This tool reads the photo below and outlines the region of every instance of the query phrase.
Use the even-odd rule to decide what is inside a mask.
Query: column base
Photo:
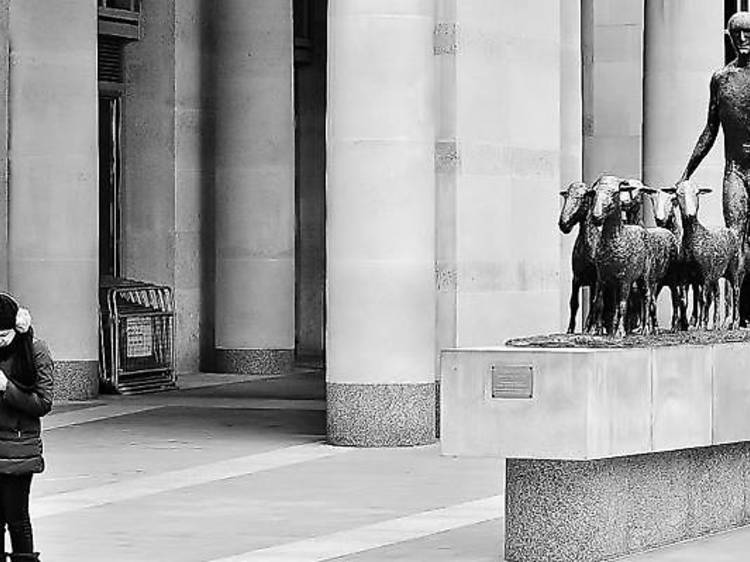
[[[252,374],[259,375],[268,375],[285,374],[292,371],[294,352],[290,349],[232,349],[216,348],[215,353],[215,361],[216,371],[220,373]]]
[[[55,360],[54,395],[54,400],[84,400],[96,397],[99,390],[99,366],[98,361],[65,361]]]
[[[420,384],[355,384],[327,383],[327,435],[329,443],[336,445],[360,447],[389,447],[412,446],[429,444],[435,442],[435,382]]]

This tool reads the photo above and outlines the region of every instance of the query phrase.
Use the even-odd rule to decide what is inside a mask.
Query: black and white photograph
[[[0,0],[0,562],[750,562],[750,0]]]

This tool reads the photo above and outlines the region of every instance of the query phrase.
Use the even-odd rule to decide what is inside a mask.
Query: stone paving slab
[[[40,519],[38,523],[40,540],[66,548],[59,540],[66,534],[93,556],[117,556],[124,560],[145,560],[144,541],[148,543],[156,525],[162,546],[174,554],[162,555],[159,560],[208,560],[341,531],[482,497],[486,491],[498,493],[499,481],[483,466],[498,461],[474,460],[468,465],[441,457],[433,446],[424,450],[371,451],[352,450],[342,455],[280,468],[270,471],[218,481]],[[116,537],[124,538],[124,528],[132,542],[113,549],[112,540]],[[463,471],[467,477],[455,485],[446,485]],[[95,536],[85,533],[93,526],[101,530]],[[191,530],[189,538],[182,535],[185,530]],[[70,554],[62,549],[60,559]],[[210,539],[204,533],[210,529]]]
[[[502,519],[498,519],[421,538],[334,559],[338,561],[363,562],[407,562],[428,559],[432,562],[452,561],[473,562],[500,562],[499,554],[502,548]]]
[[[324,414],[320,412],[293,411],[250,410],[166,407],[85,424],[45,431],[44,438],[47,469],[34,483],[36,494],[44,495],[99,485],[212,462],[309,442],[323,438],[324,432]]]

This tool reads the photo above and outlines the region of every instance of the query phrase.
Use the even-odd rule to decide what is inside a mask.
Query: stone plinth
[[[615,349],[481,348],[444,351],[442,356],[441,421],[442,450],[445,454],[569,460],[585,460],[688,448],[750,440],[750,416],[746,415],[750,397],[750,343]],[[531,367],[534,393],[531,398],[492,398],[492,371],[502,374],[506,368]]]
[[[539,560],[602,560],[750,523],[750,508],[745,501],[750,482],[750,418],[746,414],[750,396],[750,343],[597,349],[500,347],[443,351],[441,365],[441,434],[443,454],[507,457],[505,530],[505,558],[512,562]]]
[[[587,461],[569,461],[526,459],[508,459],[505,501],[505,560],[512,562],[546,560],[582,562],[607,559],[724,530],[750,522],[750,507],[745,494],[749,481],[750,442]]]

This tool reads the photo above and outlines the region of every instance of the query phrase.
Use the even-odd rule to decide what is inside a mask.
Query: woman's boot
[[[13,553],[9,554],[10,560],[12,562],[40,562],[39,553],[35,552],[36,553]]]

